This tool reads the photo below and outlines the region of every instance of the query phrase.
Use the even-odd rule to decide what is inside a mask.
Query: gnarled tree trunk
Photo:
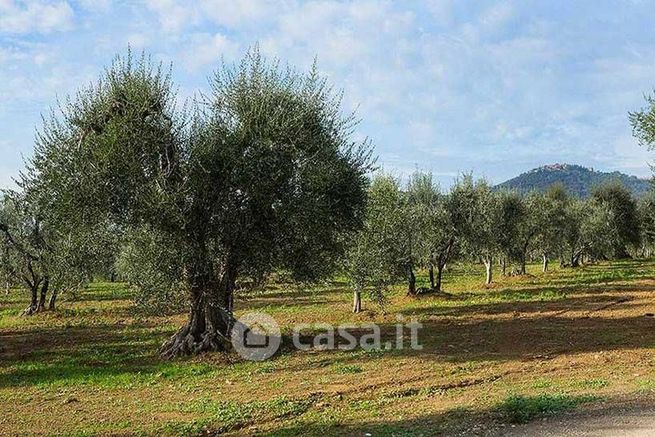
[[[46,298],[49,287],[49,278],[45,277],[41,286],[41,290],[37,309],[37,312],[40,312],[45,311]]]
[[[520,260],[519,267],[519,275],[525,275],[526,273],[526,259],[525,255],[522,255]]]
[[[234,323],[233,312],[233,294],[235,286],[237,272],[235,267],[227,266],[220,278],[215,278],[211,269],[204,269],[203,273],[192,275],[189,283],[191,303],[188,322],[181,329],[162,345],[160,352],[163,358],[173,358],[178,356],[195,354],[214,351],[225,351],[230,349],[230,334]]]
[[[542,256],[543,262],[543,266],[542,270],[543,272],[547,272],[548,271],[549,259],[547,254],[543,252]]]
[[[571,256],[571,264],[570,264],[572,268],[579,267],[580,263],[580,258],[582,254],[579,252],[573,252]]]
[[[444,250],[438,256],[436,265],[437,269],[436,282],[431,286],[434,290],[439,292],[442,291],[442,282],[443,272],[450,258],[455,242],[454,237],[450,237],[446,245]]]
[[[31,315],[37,312],[38,308],[38,288],[39,284],[35,284],[30,284],[31,298],[30,305],[25,310],[23,314],[26,315]]]

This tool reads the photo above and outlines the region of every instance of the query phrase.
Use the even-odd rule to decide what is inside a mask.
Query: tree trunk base
[[[167,359],[172,359],[178,357],[198,354],[208,352],[225,352],[231,349],[231,342],[228,336],[213,330],[208,330],[200,334],[193,335],[188,325],[182,328],[169,339],[161,345],[159,352],[162,358]]]
[[[30,316],[35,314],[40,311],[39,310],[37,306],[34,306],[30,305],[23,311],[22,315],[25,316]]]
[[[420,287],[418,288],[417,288],[416,292],[413,296],[429,295],[434,296],[438,296],[446,298],[453,298],[454,296],[453,294],[445,292],[436,288]]]
[[[22,315],[25,316],[31,316],[36,314],[45,312],[48,310],[52,310],[56,309],[54,307],[50,308],[46,308],[45,306],[39,305],[37,306],[29,306],[23,311]]]

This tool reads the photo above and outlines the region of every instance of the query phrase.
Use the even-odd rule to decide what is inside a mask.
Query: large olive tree
[[[30,174],[52,194],[52,207],[65,219],[87,229],[96,220],[108,220],[123,236],[144,231],[167,243],[164,277],[170,286],[179,286],[181,278],[189,299],[188,322],[161,347],[163,357],[229,349],[228,336],[233,323],[233,297],[239,278],[274,269],[286,269],[299,279],[312,280],[329,273],[348,240],[348,234],[361,226],[365,203],[370,154],[368,143],[357,143],[350,138],[357,120],[342,114],[339,98],[314,69],[306,75],[267,61],[254,49],[237,66],[223,65],[210,80],[212,90],[185,113],[178,111],[169,73],[143,59],[117,58],[96,85],[85,89],[63,106],[61,113],[44,124]]]

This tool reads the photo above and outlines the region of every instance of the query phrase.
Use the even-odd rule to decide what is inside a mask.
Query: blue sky
[[[536,166],[557,162],[575,163],[603,170],[616,170],[649,177],[651,153],[637,145],[631,134],[626,112],[642,107],[644,94],[655,88],[655,1],[447,1],[303,1],[205,0],[190,2],[171,0],[128,1],[0,0],[0,186],[9,186],[32,150],[34,131],[44,111],[81,86],[95,79],[115,54],[125,52],[128,44],[173,65],[173,73],[182,99],[207,88],[207,78],[223,58],[236,61],[256,41],[265,54],[307,69],[316,55],[321,71],[345,93],[344,110],[356,109],[362,121],[356,135],[372,138],[381,166],[401,176],[418,169],[431,170],[446,187],[460,171],[470,171],[497,183]]]

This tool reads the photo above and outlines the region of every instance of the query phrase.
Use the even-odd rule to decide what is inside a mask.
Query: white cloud
[[[182,53],[183,66],[190,71],[194,71],[211,64],[218,65],[222,58],[231,61],[237,54],[239,49],[239,45],[221,33],[210,34],[206,33],[197,33],[192,35],[186,41],[185,46],[189,48]]]
[[[139,32],[130,33],[127,37],[128,45],[133,49],[142,50],[150,44],[151,40],[150,36],[147,34]]]
[[[128,43],[135,49],[146,49],[156,60],[173,61],[173,75],[183,97],[206,87],[206,79],[223,55],[228,62],[236,60],[246,48],[259,41],[262,52],[305,70],[317,56],[320,70],[338,90],[344,88],[344,110],[357,109],[363,120],[357,135],[372,137],[384,166],[410,170],[416,162],[440,175],[452,175],[461,170],[479,169],[495,180],[501,180],[520,170],[555,161],[568,161],[608,168],[618,168],[639,174],[648,172],[646,152],[631,141],[626,112],[642,105],[642,92],[650,91],[655,71],[651,32],[644,31],[648,6],[625,6],[620,18],[605,6],[566,6],[567,16],[548,2],[461,2],[457,0],[434,0],[423,2],[317,0],[313,1],[221,0],[149,0],[116,2],[80,0],[75,4],[80,16],[53,20],[64,25],[42,24],[31,5],[42,4],[66,9],[64,0],[0,1],[0,28],[11,34],[0,45],[0,124],[10,123],[17,111],[38,113],[54,101],[55,92],[62,96],[94,77],[116,52],[123,53]],[[42,46],[33,46],[18,33],[61,30],[71,26],[75,17],[77,29],[63,37],[38,36]],[[30,143],[32,125],[29,138],[11,144]]]
[[[483,13],[479,21],[487,30],[491,30],[502,29],[506,24],[514,15],[514,10],[510,2],[504,1],[506,2],[501,2],[491,7]]]
[[[195,4],[191,2],[180,2],[176,0],[146,0],[146,5],[149,9],[157,14],[160,23],[164,31],[177,33],[189,26],[197,23],[200,18],[199,12]]]
[[[59,1],[53,2],[37,0],[18,1],[10,0],[0,0],[0,33],[19,34],[34,32],[45,33],[68,30],[72,27],[74,14],[70,5],[65,1]]]
[[[149,10],[155,12],[163,29],[168,32],[178,33],[206,22],[226,28],[252,27],[257,25],[273,16],[287,5],[267,0],[202,0],[195,2],[190,2],[178,0],[144,0]]]
[[[221,26],[233,28],[243,26],[248,27],[257,25],[262,21],[268,18],[282,7],[279,3],[268,0],[241,0],[237,1],[229,0],[203,0],[200,7],[205,17],[212,22]]]
[[[107,13],[111,9],[112,5],[112,0],[77,0],[78,4],[84,9],[91,12],[98,13]]]

